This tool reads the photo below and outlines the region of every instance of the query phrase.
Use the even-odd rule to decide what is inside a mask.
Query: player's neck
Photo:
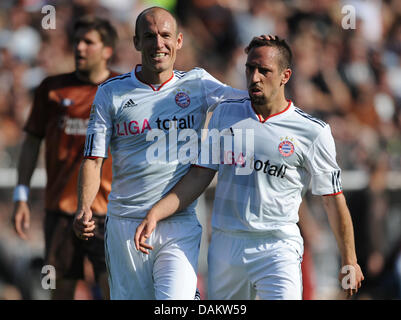
[[[137,75],[140,80],[141,81],[148,84],[162,84],[169,80],[173,74],[173,70],[167,70],[160,73],[156,73],[147,69],[142,67],[143,68],[139,71],[138,71]]]
[[[77,70],[76,69],[76,74],[79,79],[85,82],[88,82],[94,84],[99,84],[105,81],[110,76],[110,72],[107,68],[103,68],[99,70],[92,70],[89,72],[84,72]]]
[[[261,105],[257,105],[253,104],[253,106],[257,113],[264,119],[265,119],[271,116],[279,113],[285,110],[288,106],[288,102],[285,98],[284,96],[283,96],[279,98],[279,99],[267,102],[266,104]]]

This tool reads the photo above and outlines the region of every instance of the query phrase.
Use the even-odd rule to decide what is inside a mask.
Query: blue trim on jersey
[[[107,80],[99,85],[99,87],[101,87],[106,84],[111,82],[112,81],[117,80],[121,80],[131,76],[131,75],[130,71],[129,73],[126,73],[112,78]]]
[[[104,230],[104,235],[105,253],[105,261],[106,267],[108,271],[108,274],[110,278],[110,282],[112,283],[112,276],[110,271],[111,267],[110,262],[109,251],[107,243],[108,234],[107,231],[108,217],[107,215],[105,219]]]
[[[180,79],[184,77],[187,73],[188,72],[183,71],[173,70],[174,75],[178,78]]]
[[[296,107],[294,107],[294,111],[303,117],[314,122],[318,124],[324,128],[326,125],[326,123],[325,122],[310,115],[306,113],[300,109]]]
[[[84,149],[84,156],[88,156],[87,155],[88,142],[90,135],[87,135],[86,137]]]
[[[86,144],[85,149],[84,156],[88,157],[92,155],[92,151],[93,145],[94,134],[91,134],[87,136],[86,140]]]
[[[242,103],[248,100],[250,100],[250,98],[242,98],[240,99],[225,99],[220,102],[220,104],[227,103]]]

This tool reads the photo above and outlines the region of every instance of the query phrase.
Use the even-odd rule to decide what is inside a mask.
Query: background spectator
[[[288,85],[287,97],[307,112],[329,123],[336,141],[338,163],[343,169],[343,182],[354,222],[358,258],[367,277],[360,295],[364,298],[401,298],[400,280],[401,224],[401,66],[401,2],[397,0],[285,0],[158,0],[75,0],[71,1],[19,0],[0,1],[0,238],[0,299],[19,298],[47,299],[47,291],[41,290],[38,276],[43,242],[43,234],[39,223],[42,218],[44,178],[38,170],[32,193],[32,205],[33,225],[37,220],[37,226],[28,244],[20,243],[13,233],[9,221],[12,208],[12,188],[15,184],[14,170],[16,166],[22,139],[22,128],[31,104],[33,89],[48,75],[72,71],[74,67],[70,35],[73,19],[89,13],[108,18],[118,30],[119,40],[111,68],[118,72],[129,72],[140,60],[133,46],[134,17],[147,6],[160,5],[172,10],[177,16],[184,35],[185,47],[178,53],[177,68],[184,70],[197,66],[205,67],[213,76],[230,85],[244,89],[245,55],[243,50],[254,35],[273,33],[288,40],[294,52],[293,76]],[[330,231],[320,202],[308,194],[309,212],[319,230],[319,242],[309,244],[314,266],[314,299],[341,298],[336,272],[338,260],[334,238]],[[204,226],[203,248],[207,248],[208,219],[213,198],[208,196],[204,200],[198,213]],[[43,29],[41,25],[44,15],[40,10],[48,3],[56,8],[56,29]],[[355,29],[343,29],[342,24],[345,15],[341,9],[348,4],[355,9]],[[96,289],[81,286],[76,298],[96,298]],[[201,251],[199,280],[204,280],[207,267],[204,261],[206,249]],[[21,286],[22,275],[33,279],[28,288]],[[9,264],[20,266],[10,273]],[[43,154],[37,167],[43,167]]]

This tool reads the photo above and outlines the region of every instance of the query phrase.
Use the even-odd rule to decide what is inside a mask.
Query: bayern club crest
[[[282,156],[287,157],[291,156],[294,152],[295,148],[294,149],[294,145],[291,141],[285,140],[281,142],[278,147],[279,151]]]
[[[182,108],[185,108],[189,106],[190,104],[190,98],[188,94],[182,91],[179,91],[175,96],[175,101],[178,106]]]

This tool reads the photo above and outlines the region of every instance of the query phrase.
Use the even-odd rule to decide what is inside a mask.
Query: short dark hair
[[[281,39],[277,36],[275,36],[275,39],[269,40],[265,39],[261,37],[254,37],[249,44],[245,49],[245,53],[248,54],[252,48],[264,46],[273,47],[277,48],[280,54],[279,61],[279,67],[283,70],[291,67],[292,63],[292,52],[289,46],[285,40]]]
[[[115,48],[117,40],[117,33],[115,29],[108,20],[102,18],[91,16],[83,16],[77,20],[74,24],[73,30],[74,34],[80,29],[84,29],[89,31],[96,30],[99,34],[102,41],[104,45],[110,47]]]
[[[138,37],[138,32],[139,24],[143,16],[152,11],[157,10],[159,9],[168,13],[172,16],[175,22],[176,26],[176,31],[178,34],[178,22],[176,17],[172,12],[162,7],[154,6],[145,9],[137,16],[135,24],[135,36]]]

